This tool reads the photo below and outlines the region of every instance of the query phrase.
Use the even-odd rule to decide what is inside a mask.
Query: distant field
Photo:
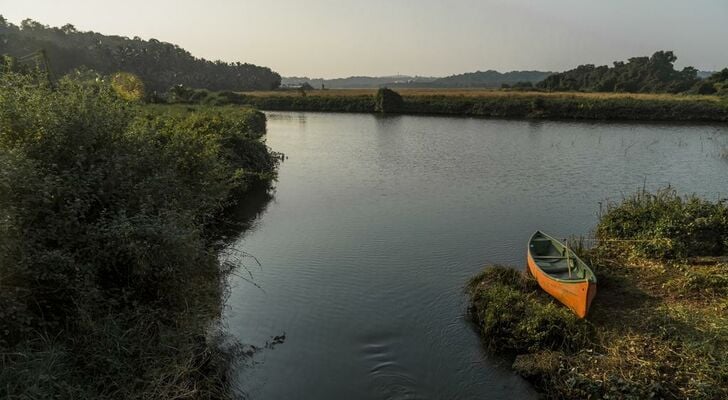
[[[577,92],[550,92],[528,91],[512,91],[496,89],[448,89],[404,88],[394,90],[404,96],[445,96],[491,98],[509,98],[532,97],[536,96],[554,98],[613,99],[667,100],[677,100],[694,101],[698,100],[709,101],[721,101],[721,97],[712,95],[690,95],[635,93],[599,93]],[[311,90],[306,92],[307,96],[328,97],[342,97],[373,96],[378,89],[330,89],[328,90]],[[301,97],[301,93],[296,90],[280,90],[276,91],[253,91],[240,93],[248,96],[263,97]]]

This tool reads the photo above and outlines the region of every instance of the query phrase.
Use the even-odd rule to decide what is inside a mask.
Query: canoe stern
[[[529,250],[527,257],[528,268],[531,274],[537,281],[540,287],[574,312],[580,318],[584,318],[587,314],[593,300],[596,295],[596,283],[589,280],[567,283],[555,280],[551,278],[537,266]]]

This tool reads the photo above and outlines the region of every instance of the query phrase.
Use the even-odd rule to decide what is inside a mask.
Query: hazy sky
[[[418,74],[440,76],[469,71],[493,69],[504,71],[517,69],[564,70],[584,63],[605,64],[662,49],[676,51],[679,66],[692,65],[704,70],[714,70],[728,66],[728,0],[376,0],[114,0],[0,0],[0,13],[15,24],[28,17],[55,27],[71,22],[80,30],[156,39],[178,44],[194,55],[210,59],[249,62],[270,67],[285,76],[338,77],[357,75]]]

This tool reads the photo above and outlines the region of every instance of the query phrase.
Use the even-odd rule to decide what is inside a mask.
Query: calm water
[[[286,334],[285,343],[260,354],[254,367],[240,370],[241,383],[252,399],[504,399],[536,397],[529,386],[510,372],[507,365],[483,353],[476,334],[464,317],[466,302],[462,288],[467,279],[489,262],[524,266],[526,239],[538,228],[559,237],[588,233],[595,223],[600,202],[632,192],[644,184],[650,189],[669,184],[684,192],[694,192],[715,198],[728,191],[728,160],[720,156],[728,147],[728,127],[510,121],[460,118],[299,113],[269,113],[268,144],[289,157],[282,165],[274,199],[255,224],[233,247],[254,254],[263,266],[250,268],[258,288],[241,280],[234,281],[227,314],[229,330],[246,343],[262,344],[273,335]]]

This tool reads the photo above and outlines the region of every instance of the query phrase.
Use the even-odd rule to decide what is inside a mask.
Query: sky
[[[269,67],[283,75],[333,78],[360,75],[378,76],[400,74],[427,76],[442,76],[479,70],[534,70],[563,71],[587,63],[602,65],[636,56],[649,55],[658,50],[673,50],[678,57],[677,67],[690,65],[702,70],[717,70],[728,66],[728,0],[330,0],[0,0],[0,14],[17,25],[26,17],[54,27],[70,23],[80,30],[132,37],[152,38],[177,44],[196,56],[214,60],[248,62]]]

